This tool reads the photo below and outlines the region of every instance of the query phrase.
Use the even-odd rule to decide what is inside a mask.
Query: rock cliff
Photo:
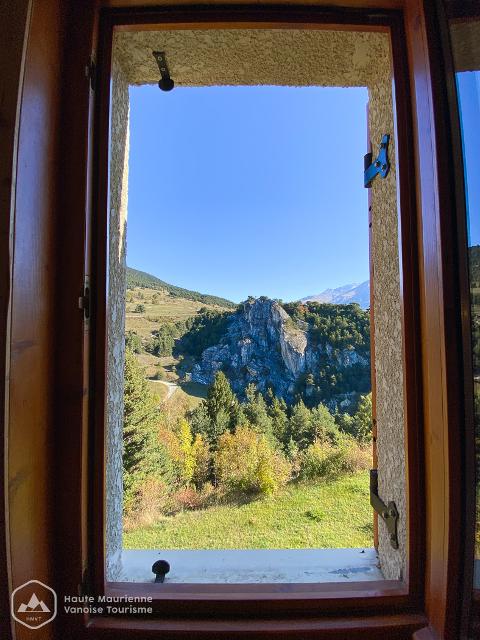
[[[321,346],[311,339],[309,326],[306,322],[294,321],[276,301],[263,297],[258,299],[251,299],[241,304],[238,311],[232,315],[225,334],[217,344],[204,350],[199,361],[194,365],[191,375],[194,381],[205,384],[211,384],[217,371],[224,371],[236,393],[242,395],[247,385],[253,382],[262,393],[271,387],[276,395],[289,401],[293,400],[301,382],[307,374],[318,375],[328,366],[336,370],[354,366],[369,367],[369,360],[351,348],[340,350],[334,349],[328,344]]]

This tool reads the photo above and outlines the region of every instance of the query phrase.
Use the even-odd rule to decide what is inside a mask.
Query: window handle
[[[164,560],[159,560],[154,563],[152,567],[152,572],[156,575],[154,582],[157,583],[163,583],[165,579],[166,574],[170,571],[170,566],[168,562]]]
[[[386,505],[381,499],[378,494],[378,469],[370,469],[370,504],[378,515],[382,518],[386,525],[389,535],[391,546],[395,549],[399,548],[397,529],[399,514],[395,502],[391,501]]]

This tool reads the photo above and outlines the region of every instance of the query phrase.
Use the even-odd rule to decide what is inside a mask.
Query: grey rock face
[[[248,384],[253,383],[263,392],[272,387],[276,395],[287,400],[293,399],[296,382],[302,374],[318,371],[320,361],[326,357],[338,366],[347,367],[355,363],[367,364],[369,363],[352,349],[334,353],[328,344],[325,349],[310,344],[307,323],[295,323],[280,305],[274,301],[263,297],[258,299],[252,299],[242,304],[239,311],[233,315],[225,335],[217,345],[207,348],[202,354],[200,361],[192,369],[192,380],[204,384],[211,384],[217,371],[224,371],[236,393],[242,395]]]

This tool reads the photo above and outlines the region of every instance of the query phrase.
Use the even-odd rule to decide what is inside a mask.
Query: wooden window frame
[[[97,66],[98,71],[95,152],[96,175],[93,236],[93,258],[89,278],[95,296],[92,310],[94,339],[91,357],[93,362],[92,413],[91,432],[94,436],[94,467],[96,471],[92,488],[94,503],[92,539],[99,541],[89,561],[93,571],[90,584],[95,594],[152,596],[154,611],[163,616],[178,616],[187,604],[190,615],[220,617],[230,616],[255,617],[277,614],[294,615],[338,614],[343,611],[354,611],[368,614],[410,612],[421,602],[424,548],[422,517],[424,510],[421,477],[422,454],[421,439],[422,410],[421,399],[421,369],[418,304],[418,262],[416,236],[416,206],[410,186],[414,183],[407,56],[402,15],[395,11],[377,11],[374,17],[366,11],[335,11],[316,8],[216,8],[206,7],[186,10],[175,8],[139,11],[104,11],[100,20]],[[396,139],[398,152],[399,251],[400,257],[403,342],[404,396],[405,424],[417,425],[417,429],[406,429],[408,526],[407,573],[404,581],[382,581],[341,584],[184,585],[180,584],[108,583],[105,577],[105,556],[97,551],[105,546],[104,506],[105,502],[105,432],[106,330],[107,234],[109,143],[110,75],[113,32],[115,28],[133,30],[188,27],[206,29],[235,28],[302,28],[375,30],[390,33],[393,64]],[[105,620],[89,623],[105,625]]]
[[[0,565],[12,588],[33,577],[53,585],[59,594],[75,594],[99,576],[89,576],[89,552],[103,543],[88,525],[98,497],[89,485],[94,441],[88,418],[90,328],[83,323],[76,303],[91,264],[87,250],[92,232],[98,221],[92,203],[102,199],[91,177],[107,170],[93,154],[94,110],[99,108],[85,76],[85,66],[97,47],[101,8],[125,7],[116,14],[124,15],[139,5],[160,0],[65,0],[62,12],[56,0],[33,3],[32,16],[26,28],[28,43],[24,57],[18,115],[18,163],[12,188],[23,197],[10,207],[15,232],[0,235],[2,274],[9,273],[10,311],[2,312],[2,337],[13,355],[8,361],[9,413],[6,418],[5,444],[8,457],[5,476],[7,540],[5,557],[0,551]],[[287,611],[277,597],[271,616],[250,618],[238,604],[216,621],[209,612],[219,601],[211,596],[208,617],[200,618],[198,610],[189,610],[190,620],[173,616],[162,620],[89,619],[61,615],[41,633],[44,638],[142,638],[155,636],[163,629],[162,638],[267,638],[401,638],[458,640],[469,609],[461,604],[465,593],[472,594],[466,570],[468,562],[462,531],[467,535],[463,489],[468,480],[464,465],[465,434],[464,357],[462,346],[462,287],[458,263],[465,264],[465,250],[454,243],[458,227],[453,173],[458,156],[452,151],[444,53],[438,37],[439,27],[444,26],[440,0],[368,0],[370,20],[387,9],[397,13],[405,30],[410,88],[407,112],[396,115],[413,126],[407,155],[412,192],[403,196],[417,207],[418,218],[411,235],[418,240],[419,315],[422,369],[417,389],[422,389],[423,419],[418,424],[418,448],[426,464],[415,479],[410,468],[408,477],[425,499],[417,541],[410,540],[420,560],[417,598],[397,611],[385,610],[378,599],[373,610],[355,608],[353,597],[347,610],[338,610],[339,602],[331,601],[332,612],[303,610],[304,596],[294,597],[295,611]],[[329,13],[320,6],[280,8],[244,5],[240,8],[210,8],[211,13],[234,10],[266,15],[270,11],[289,11],[307,24],[313,13]],[[349,9],[331,8],[332,24],[341,22]],[[9,619],[9,603],[1,596],[2,622]],[[333,0],[328,4],[358,6],[355,0]],[[183,7],[189,19],[198,8]],[[18,625],[17,638],[26,637]]]

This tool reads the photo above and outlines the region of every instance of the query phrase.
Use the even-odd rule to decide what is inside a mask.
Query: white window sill
[[[159,559],[167,560],[171,566],[164,582],[173,583],[313,583],[384,580],[375,549],[344,548],[340,549],[251,550],[122,550],[122,569],[118,581],[137,582],[154,582],[154,576],[151,571],[152,564]]]

